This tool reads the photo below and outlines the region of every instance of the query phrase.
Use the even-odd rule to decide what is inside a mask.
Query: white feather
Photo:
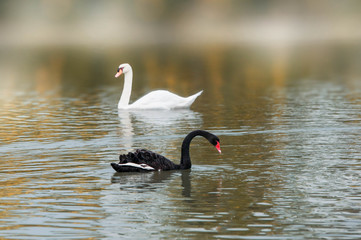
[[[138,164],[130,162],[122,164],[117,164],[121,167],[132,167],[139,168],[145,170],[153,171],[156,170],[152,167],[146,164]]]
[[[195,94],[188,97],[182,97],[168,91],[164,90],[159,90],[153,91],[147,94],[132,104],[129,104],[130,97],[131,93],[133,73],[130,64],[122,64],[118,67],[120,68],[124,74],[124,85],[121,97],[118,104],[118,109],[170,109],[185,108],[189,108],[195,100],[203,91],[203,90]],[[119,76],[120,74],[115,75]]]

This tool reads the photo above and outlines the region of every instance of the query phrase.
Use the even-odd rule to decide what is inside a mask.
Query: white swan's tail
[[[184,107],[190,107],[192,103],[196,100],[196,98],[202,94],[203,90],[202,90],[197,93],[188,97],[187,97],[185,102]]]

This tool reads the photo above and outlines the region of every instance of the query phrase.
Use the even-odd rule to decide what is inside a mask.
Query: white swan
[[[181,97],[168,91],[164,90],[159,90],[153,91],[147,94],[133,103],[129,105],[130,98],[132,85],[132,77],[133,73],[130,64],[125,63],[118,66],[117,72],[115,76],[117,79],[124,72],[124,85],[122,93],[118,105],[118,109],[169,109],[184,108],[188,108],[203,91],[203,90],[191,96],[187,97]]]

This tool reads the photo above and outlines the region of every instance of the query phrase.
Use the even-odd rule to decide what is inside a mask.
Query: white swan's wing
[[[188,108],[203,91],[201,91],[189,97],[184,98],[165,90],[159,90],[148,93],[144,96],[132,104],[128,106],[128,108],[133,109],[165,109],[184,108]]]

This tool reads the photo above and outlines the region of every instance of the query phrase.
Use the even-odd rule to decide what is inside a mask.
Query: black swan
[[[206,131],[202,130],[196,130],[191,132],[187,135],[183,141],[181,151],[181,157],[180,164],[176,164],[171,161],[163,156],[148,150],[144,149],[138,149],[134,152],[130,152],[119,156],[120,162],[118,163],[111,163],[111,165],[115,171],[120,172],[137,172],[146,171],[169,170],[174,170],[187,169],[191,168],[191,162],[190,158],[189,149],[190,143],[193,138],[199,135],[205,138],[221,153],[220,145],[220,141],[218,137]]]

